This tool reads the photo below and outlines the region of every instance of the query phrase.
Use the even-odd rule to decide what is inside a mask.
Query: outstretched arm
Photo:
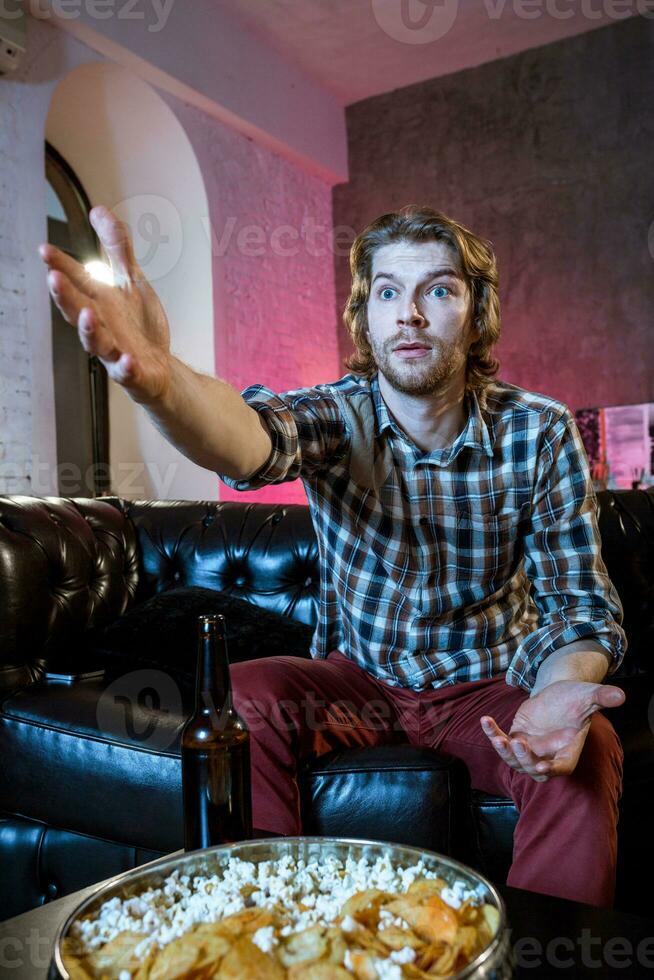
[[[271,452],[271,440],[258,415],[228,383],[196,372],[171,354],[168,319],[157,296],[136,261],[127,226],[105,207],[94,207],[89,215],[111,264],[115,285],[108,285],[94,280],[81,264],[55,246],[43,243],[38,250],[49,270],[47,280],[52,298],[66,320],[76,329],[83,348],[100,359],[110,378],[123,387],[134,401],[142,405],[164,436],[181,452],[200,466],[239,478],[249,476],[264,464]]]

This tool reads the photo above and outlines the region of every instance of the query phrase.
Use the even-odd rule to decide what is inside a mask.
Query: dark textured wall
[[[348,110],[350,181],[334,188],[334,222],[360,230],[376,216],[405,204],[430,204],[493,242],[498,259],[503,335],[494,352],[501,362],[499,378],[560,399],[573,408],[654,401],[654,20],[636,17],[580,36],[354,104]],[[339,316],[347,297],[350,280],[347,258],[336,259],[336,282]],[[341,325],[341,355],[352,349]]]

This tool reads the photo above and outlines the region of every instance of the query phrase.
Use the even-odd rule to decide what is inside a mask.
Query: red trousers
[[[487,680],[460,683],[421,693],[381,683],[336,650],[324,661],[282,656],[236,664],[231,669],[235,706],[251,730],[253,820],[255,827],[285,835],[302,833],[296,772],[299,762],[333,750],[400,742],[440,749],[465,761],[473,788],[512,798],[520,815],[514,834],[513,859],[506,884],[602,907],[611,907],[614,897],[616,868],[618,803],[622,790],[623,749],[611,723],[601,712],[595,712],[579,762],[573,774],[538,782],[508,766],[495,751],[480,727],[480,716],[489,713],[506,733],[520,704],[529,696],[524,690],[507,685],[503,674]]]

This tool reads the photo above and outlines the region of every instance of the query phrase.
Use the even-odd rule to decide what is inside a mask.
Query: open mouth
[[[421,345],[404,345],[395,348],[394,353],[398,356],[405,359],[416,358],[427,356],[432,348]]]

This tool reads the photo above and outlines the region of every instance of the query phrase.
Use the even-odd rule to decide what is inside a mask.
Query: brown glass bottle
[[[249,733],[247,727],[233,708],[224,616],[219,615],[199,616],[198,657],[195,710],[183,729],[181,748],[184,815],[184,848],[188,851],[217,844],[248,839],[252,837]]]

